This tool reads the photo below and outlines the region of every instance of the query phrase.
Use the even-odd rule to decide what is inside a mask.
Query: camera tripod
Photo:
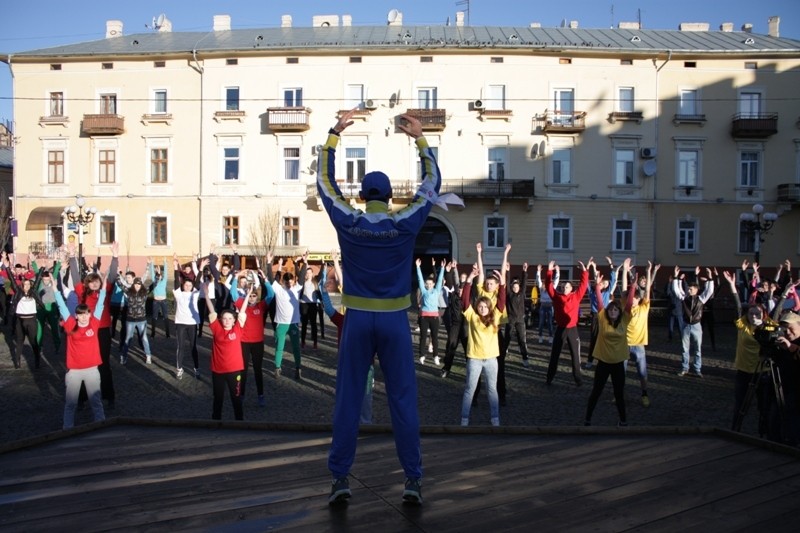
[[[770,380],[775,400],[781,419],[780,429],[782,441],[785,430],[785,402],[779,367],[771,357],[762,357],[750,381],[745,397],[739,410],[735,416],[732,427],[733,431],[741,431],[742,423],[754,398],[762,385],[761,381],[765,373]],[[759,423],[759,429],[762,437],[766,431]]]

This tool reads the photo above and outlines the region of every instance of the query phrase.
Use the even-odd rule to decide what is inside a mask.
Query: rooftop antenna
[[[470,0],[460,0],[456,2],[457,7],[458,6],[462,6],[463,5],[467,7],[463,10],[465,11],[466,25],[469,26],[470,24]]]
[[[387,17],[387,24],[391,24],[395,22],[397,19],[399,15],[399,11],[396,9],[392,9],[388,12]]]
[[[152,25],[152,29],[156,31],[158,31],[163,25],[166,18],[165,14],[161,13],[158,17],[153,17]]]
[[[610,28],[613,29],[615,25],[614,18],[614,4],[611,4],[610,10],[611,22]]]

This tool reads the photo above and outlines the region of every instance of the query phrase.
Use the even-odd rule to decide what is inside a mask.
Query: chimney
[[[106,38],[110,38],[115,37],[122,36],[123,32],[123,22],[119,20],[106,20]]]
[[[746,33],[752,33],[752,29],[753,27],[752,23],[746,23],[742,25],[741,30]]]
[[[352,26],[352,17],[353,16],[345,14],[347,15],[342,15],[342,26]]]
[[[641,29],[640,24],[639,22],[624,22],[622,21],[618,23],[618,29],[639,30]]]
[[[685,22],[679,24],[679,31],[708,31],[710,26],[709,23],[695,22]]]
[[[230,31],[231,27],[231,19],[230,15],[213,15],[213,31]]]
[[[768,34],[770,37],[779,38],[779,32],[780,16],[773,16],[768,18]]]
[[[282,15],[281,20],[281,27],[284,28],[291,28],[292,26],[292,16],[290,15]]]
[[[732,22],[725,22],[720,25],[720,30],[724,32],[732,32],[734,26]]]
[[[456,26],[464,26],[464,13],[463,11],[460,11],[456,12]]]
[[[577,20],[573,20],[569,22],[569,28],[572,29],[577,29],[578,27],[578,22]]]
[[[530,25],[531,28],[540,28],[542,27],[540,22],[531,22]]]
[[[312,17],[312,27],[328,27],[339,26],[339,15],[316,15]]]

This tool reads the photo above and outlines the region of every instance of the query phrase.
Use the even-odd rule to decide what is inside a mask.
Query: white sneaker
[[[428,346],[428,353],[433,353],[433,347],[432,343],[429,343]]]
[[[490,421],[492,426],[496,426],[495,427],[500,425],[500,421],[499,418],[493,417]]]
[[[151,363],[152,365],[152,359],[150,355],[147,355],[146,358],[146,364],[150,365]]]
[[[541,337],[540,335],[538,340],[539,344],[543,344],[544,343],[542,335]]]
[[[459,424],[463,427],[465,427],[469,426],[469,418],[461,418],[461,424]]]
[[[182,368],[178,368],[180,369],[177,369],[177,373],[176,375],[177,379],[181,380],[184,374],[184,370]]]
[[[420,358],[419,356],[419,363],[422,365],[426,364],[425,363],[425,356],[421,356]]]
[[[200,376],[200,369],[198,368],[194,368],[194,374],[196,378],[199,378]]]
[[[123,356],[120,356],[120,364],[125,365],[127,362],[127,357]]]
[[[434,365],[439,366],[440,364],[440,359],[437,355],[435,358],[434,356]]]

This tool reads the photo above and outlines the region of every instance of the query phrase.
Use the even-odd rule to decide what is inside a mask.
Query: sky
[[[351,15],[353,25],[385,25],[388,13],[394,8],[403,13],[403,22],[408,25],[437,25],[455,21],[455,13],[469,8],[468,23],[474,26],[527,26],[532,22],[539,22],[545,27],[557,27],[565,20],[577,20],[580,28],[613,28],[621,21],[640,21],[645,29],[677,29],[680,22],[708,22],[714,31],[724,22],[732,22],[736,31],[745,23],[753,23],[753,33],[767,34],[767,18],[776,15],[781,17],[780,36],[800,40],[800,0],[442,0],[297,0],[293,2],[270,0],[140,0],[132,1],[60,0],[3,0],[0,9],[0,54],[4,54],[101,39],[105,38],[105,21],[112,19],[122,20],[125,35],[153,31],[147,27],[163,12],[172,23],[174,31],[211,31],[214,14],[230,14],[232,29],[279,27],[282,14],[291,14],[294,26],[310,26],[313,15]],[[13,94],[11,72],[4,62],[0,67],[0,121],[13,120]]]

